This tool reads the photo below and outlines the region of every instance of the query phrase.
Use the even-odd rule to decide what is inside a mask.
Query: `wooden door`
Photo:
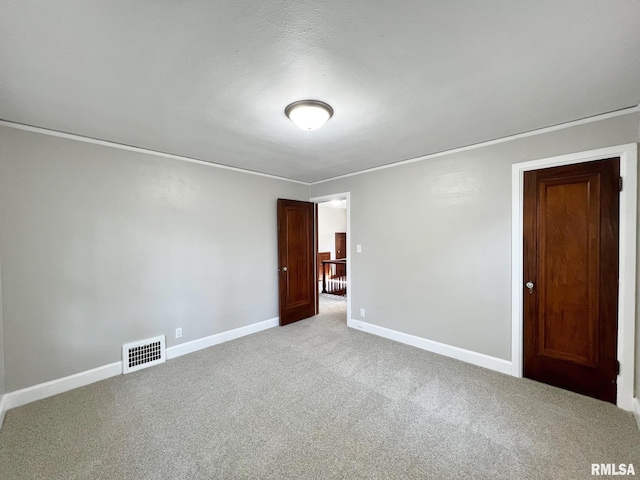
[[[315,207],[313,203],[290,200],[277,199],[279,277],[279,313],[281,326],[312,316],[316,314],[316,304],[317,288],[314,267],[314,243]]]
[[[524,376],[539,381],[614,403],[616,399],[617,355],[618,252],[619,222],[619,158],[526,172],[524,179]]]
[[[346,259],[346,232],[335,232],[335,259]],[[340,277],[346,276],[346,265],[336,265],[336,271],[335,276]]]

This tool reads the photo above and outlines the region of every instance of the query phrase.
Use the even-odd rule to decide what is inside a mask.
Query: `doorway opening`
[[[317,204],[316,233],[316,254],[317,292],[318,298],[317,309],[319,314],[329,314],[338,318],[346,324],[349,317],[351,301],[350,257],[349,250],[350,239],[349,230],[349,194],[337,194],[329,196],[310,199]]]

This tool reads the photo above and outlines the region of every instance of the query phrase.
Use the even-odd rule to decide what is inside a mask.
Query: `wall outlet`
[[[176,328],[175,333],[175,338],[181,338],[182,336],[182,328]]]
[[[357,244],[356,247],[356,252],[358,253],[362,253],[362,246],[361,244]]]
[[[360,315],[361,317],[365,317],[365,309],[361,308],[360,311]]]

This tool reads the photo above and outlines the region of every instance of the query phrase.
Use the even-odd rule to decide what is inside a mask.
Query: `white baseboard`
[[[50,381],[12,392],[4,394],[5,406],[5,411],[17,407],[39,400],[112,377],[122,374],[122,362],[120,361],[58,379]]]
[[[639,429],[640,429],[640,403],[637,397],[634,397],[633,402],[633,413],[637,424]]]
[[[4,394],[0,399],[0,428],[6,411],[23,405],[115,376],[122,374],[122,361],[113,363],[65,377]],[[271,319],[199,339],[171,347],[166,349],[167,359],[171,359],[244,336],[274,327],[279,325],[279,317]]]
[[[222,343],[278,326],[279,324],[279,316],[271,319],[220,333],[167,348],[166,352],[168,360]]]
[[[512,374],[512,362],[494,357],[438,342],[371,324],[358,320],[351,319],[347,323],[349,327],[422,349],[431,352],[466,362],[475,365],[510,375]]]
[[[5,395],[1,395],[3,396],[0,396],[0,427],[1,429],[4,419],[6,410],[6,406]]]

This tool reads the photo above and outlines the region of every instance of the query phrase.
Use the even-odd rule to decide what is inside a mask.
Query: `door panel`
[[[524,285],[525,322],[524,327],[524,375],[529,378],[612,402],[616,400],[617,352],[617,312],[619,179],[619,158],[525,172],[524,215],[524,284],[531,282],[535,285],[531,290]]]
[[[278,228],[279,284],[279,305],[280,325],[285,325],[315,315],[316,311],[316,288],[314,266],[314,203],[279,199],[277,204]]]
[[[544,355],[595,367],[597,360],[598,282],[598,264],[599,240],[600,212],[599,206],[600,180],[598,174],[557,180],[541,180],[538,184],[541,213],[539,217],[539,240],[540,263],[538,279],[540,299],[540,319],[539,352]]]

